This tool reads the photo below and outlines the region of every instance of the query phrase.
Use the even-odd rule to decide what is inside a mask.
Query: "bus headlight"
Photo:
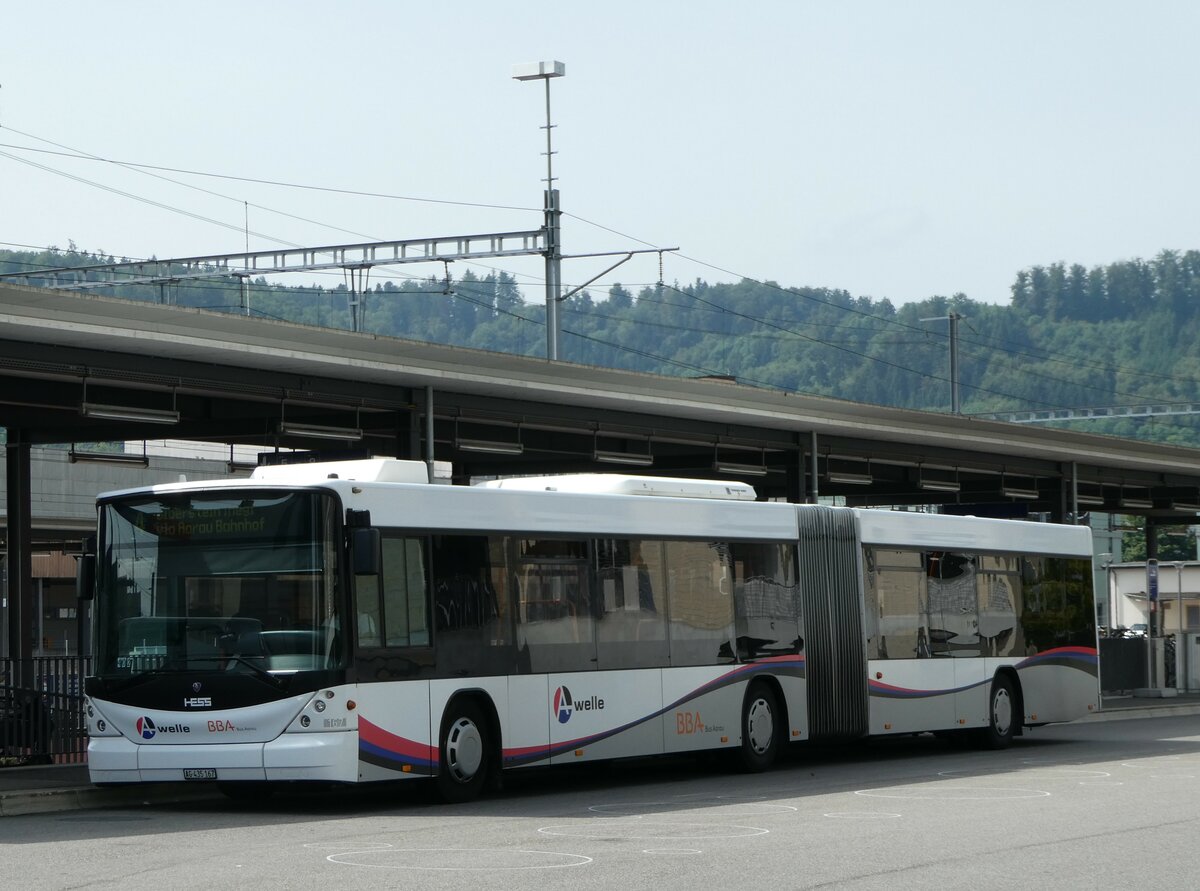
[[[88,733],[89,737],[113,737],[122,735],[115,728],[112,723],[89,699],[85,710],[87,717]]]

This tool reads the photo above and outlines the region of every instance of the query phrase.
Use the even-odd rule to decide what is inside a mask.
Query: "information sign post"
[[[1156,683],[1154,667],[1155,661],[1153,657],[1158,595],[1158,559],[1148,559],[1146,566],[1146,586],[1148,605],[1146,646],[1147,658],[1147,686],[1152,689],[1156,687]]]

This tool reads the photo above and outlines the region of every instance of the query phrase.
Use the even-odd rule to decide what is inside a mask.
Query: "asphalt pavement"
[[[98,787],[90,783],[86,764],[0,767],[0,817],[96,808],[135,807],[185,801],[208,800],[221,796],[212,784],[178,783]],[[1165,695],[1103,697],[1101,710],[1079,720],[1087,722],[1194,715],[1200,715],[1200,692],[1173,696]],[[1168,695],[1175,691],[1157,691]]]

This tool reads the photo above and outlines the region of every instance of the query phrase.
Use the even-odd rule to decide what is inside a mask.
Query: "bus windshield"
[[[96,674],[125,676],[152,672],[206,669],[263,674],[343,667],[346,647],[339,632],[335,502],[328,494],[309,492],[241,491],[132,496],[102,503],[97,569]]]

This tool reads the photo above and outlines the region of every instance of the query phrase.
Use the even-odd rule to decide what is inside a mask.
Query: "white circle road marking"
[[[1010,772],[992,771],[951,770],[939,772],[938,776],[950,778],[990,779],[997,780],[1012,777],[1026,779],[1076,779],[1080,778],[1097,779],[1107,778],[1111,776],[1109,772],[1059,766],[1033,766],[1026,768],[1020,768]]]
[[[353,851],[329,855],[326,859],[331,863],[371,868],[419,871],[506,871],[562,868],[580,866],[593,862],[591,857],[574,854],[528,850],[473,848],[433,848],[377,849]],[[394,859],[400,862],[388,862]]]
[[[658,849],[644,849],[642,853],[650,855],[698,855],[703,852],[698,849],[691,849],[681,848],[677,849],[663,848]]]
[[[1015,788],[979,787],[928,787],[919,786],[915,787],[898,787],[891,789],[858,790],[854,794],[862,796],[895,799],[943,801],[958,800],[968,801],[1013,800],[1028,798],[1049,797],[1051,793],[1047,791]]]
[[[743,838],[770,833],[767,829],[749,826],[731,824],[723,826],[719,825],[673,822],[632,821],[600,818],[575,824],[560,824],[540,828],[538,832],[547,835],[580,838],[615,840],[651,839],[676,840]]]
[[[591,806],[587,809],[593,813],[623,816],[640,817],[671,814],[686,810],[689,817],[741,817],[793,813],[799,809],[795,806],[779,805],[756,801],[733,802],[710,798],[675,802],[617,803]],[[707,802],[714,802],[713,806],[703,806]]]

